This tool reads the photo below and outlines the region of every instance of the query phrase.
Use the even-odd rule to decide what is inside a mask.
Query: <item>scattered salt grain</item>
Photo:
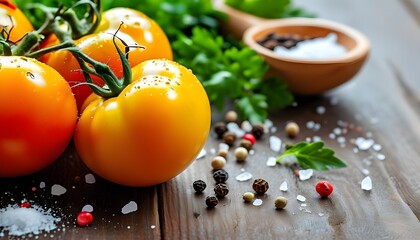
[[[283,181],[283,182],[280,186],[280,190],[284,192],[286,192],[288,190],[288,186],[287,181]]]
[[[337,136],[333,133],[330,133],[329,136],[330,139],[335,139],[336,137]]]
[[[277,132],[277,127],[272,127],[270,131],[270,133],[274,134],[275,133]]]
[[[97,181],[96,180],[94,175],[89,173],[90,174],[86,174],[85,177],[85,182],[89,184],[93,184]]]
[[[271,150],[277,152],[279,152],[281,148],[282,140],[279,138],[275,136],[270,136],[269,141],[269,145]]]
[[[362,169],[362,173],[365,175],[369,175],[370,173],[371,172],[367,169]]]
[[[248,181],[248,180],[252,179],[253,175],[251,173],[247,172],[244,172],[236,176],[236,180],[240,182]]]
[[[342,136],[341,136],[337,138],[337,142],[341,144],[344,144],[346,142],[346,138]]]
[[[371,148],[374,143],[375,142],[371,139],[366,139],[362,137],[358,137],[355,142],[356,146],[360,149],[358,150],[367,150]]]
[[[283,157],[280,160],[281,163],[285,165],[291,165],[298,162],[297,159],[298,158],[294,155],[287,155]]]
[[[133,201],[131,201],[125,205],[122,209],[123,210],[121,210],[123,214],[126,214],[137,211],[138,209],[137,203]]]
[[[44,182],[40,182],[39,187],[42,189],[46,187],[46,183]]]
[[[253,201],[253,205],[256,206],[261,206],[263,203],[264,202],[260,199],[256,199]]]
[[[382,150],[382,146],[379,144],[373,144],[372,149],[376,151],[381,151]]]
[[[39,234],[43,231],[51,231],[57,228],[56,223],[60,221],[62,218],[52,216],[51,209],[45,210],[38,206],[32,204],[31,208],[21,208],[17,205],[9,205],[9,206],[0,210],[0,227],[5,231],[7,231],[10,236],[22,236],[28,234]],[[4,232],[0,234],[4,236]]]
[[[240,128],[238,124],[234,122],[231,122],[226,125],[226,126],[228,130],[229,131],[233,132],[236,136],[237,138],[241,138],[245,135],[245,131],[244,130]]]
[[[337,105],[339,103],[339,99],[336,97],[332,97],[330,100],[330,104],[333,106]]]
[[[334,134],[337,135],[341,135],[342,131],[341,128],[334,128],[333,131]]]
[[[372,181],[370,177],[368,176],[366,177],[362,180],[361,185],[362,190],[370,191],[372,188]]]
[[[314,128],[313,126],[313,131],[317,131],[321,129],[321,124],[319,123],[315,123]]]
[[[316,109],[317,114],[321,115],[325,113],[326,112],[326,108],[323,106],[318,106]]]
[[[150,227],[151,229],[155,229],[157,227],[155,225],[151,225]]]
[[[225,143],[220,143],[219,146],[219,151],[222,150],[229,150],[229,145]]]
[[[81,212],[93,212],[93,206],[88,204],[89,205],[85,205],[82,209]]]
[[[297,195],[296,199],[301,202],[305,202],[306,200],[306,198],[305,197],[301,195]]]
[[[306,127],[309,129],[313,129],[315,125],[315,122],[313,121],[309,121],[306,123]]]
[[[326,214],[323,213],[318,213],[318,216],[322,217]]]
[[[200,159],[205,157],[207,153],[207,152],[203,147],[200,152],[196,158],[196,160]]]
[[[312,142],[318,142],[322,141],[322,138],[319,136],[313,136],[312,138]]]
[[[250,154],[251,156],[255,154],[255,150],[251,149],[249,152],[249,156]]]
[[[276,158],[274,157],[269,157],[266,163],[267,166],[272,167],[276,166]]]
[[[385,160],[386,156],[385,158],[385,155],[381,154],[377,154],[377,156],[376,156],[378,160],[382,160],[381,161]]]
[[[267,130],[274,126],[274,124],[270,119],[266,119],[264,123],[264,125],[266,129]]]
[[[287,57],[302,59],[326,59],[330,58],[339,57],[345,55],[347,51],[345,47],[337,43],[337,36],[335,33],[331,33],[326,36],[302,41],[297,43],[295,47],[289,49],[282,46],[276,46],[273,50],[276,54]]]
[[[302,182],[303,181],[310,179],[313,175],[313,170],[311,169],[307,169],[305,170],[299,170],[299,178]]]
[[[62,195],[66,193],[67,189],[60,185],[56,184],[54,184],[51,188],[51,194],[57,196],[58,196]]]
[[[215,148],[211,148],[210,151],[211,154],[215,155],[216,153],[216,149]]]

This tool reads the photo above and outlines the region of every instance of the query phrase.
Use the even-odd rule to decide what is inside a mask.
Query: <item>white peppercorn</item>
[[[242,147],[239,147],[235,149],[234,153],[237,161],[240,162],[244,162],[248,156],[248,150],[246,148]]]
[[[226,162],[225,158],[224,158],[220,156],[217,156],[212,160],[211,165],[214,170],[218,170],[223,168],[225,166]]]

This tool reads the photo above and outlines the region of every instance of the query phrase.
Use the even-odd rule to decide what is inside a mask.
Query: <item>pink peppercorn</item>
[[[93,215],[89,212],[83,211],[79,213],[77,217],[77,224],[82,227],[90,225],[93,221]]]
[[[254,135],[250,133],[246,133],[243,137],[243,139],[250,141],[252,144],[253,145],[255,144],[256,140],[255,136]]]

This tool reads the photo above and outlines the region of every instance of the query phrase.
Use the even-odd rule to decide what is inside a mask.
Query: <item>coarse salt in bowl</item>
[[[244,32],[243,39],[246,44],[263,56],[271,67],[272,73],[281,77],[288,85],[290,90],[296,94],[301,95],[316,95],[336,87],[351,79],[360,69],[364,63],[368,55],[370,47],[369,40],[360,32],[346,25],[328,20],[316,18],[290,18],[265,21],[250,27]],[[327,37],[330,33],[336,35],[337,44],[342,46],[347,50],[345,54],[333,57],[317,59],[309,57],[308,58],[296,57],[279,54],[271,50],[260,45],[258,42],[271,33],[284,34],[294,34],[302,36],[308,36],[311,38],[322,38]]]

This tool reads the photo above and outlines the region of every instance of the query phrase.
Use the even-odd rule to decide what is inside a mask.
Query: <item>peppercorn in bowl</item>
[[[335,22],[323,19],[315,18],[291,18],[287,19],[281,19],[264,21],[250,27],[244,32],[243,39],[246,44],[260,54],[267,62],[271,68],[271,73],[280,76],[288,85],[290,90],[296,94],[301,95],[317,95],[334,88],[346,82],[354,77],[359,71],[363,65],[368,55],[370,48],[369,40],[360,32],[348,26]]]

